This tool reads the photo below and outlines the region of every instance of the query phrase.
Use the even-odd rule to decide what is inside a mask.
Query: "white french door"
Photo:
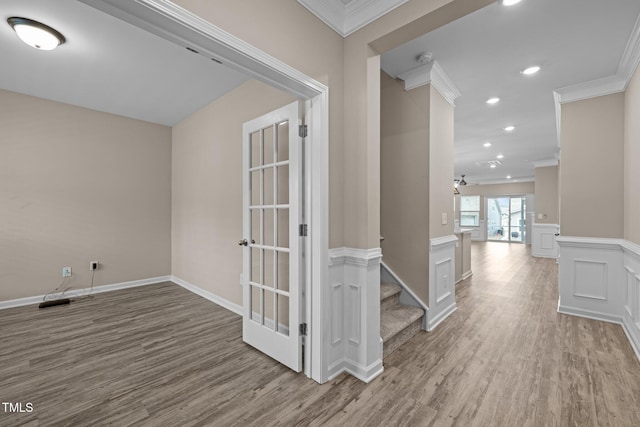
[[[302,300],[301,244],[298,230],[302,220],[302,154],[301,139],[298,135],[299,123],[299,103],[295,102],[286,106],[243,124],[243,239],[239,242],[243,247],[243,340],[259,350],[299,373],[302,368],[302,340],[299,329],[303,307]]]

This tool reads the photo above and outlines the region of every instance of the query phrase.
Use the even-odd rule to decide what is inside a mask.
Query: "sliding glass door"
[[[488,239],[494,241],[525,242],[526,238],[525,234],[526,204],[524,196],[507,196],[503,197],[487,197],[487,225]]]

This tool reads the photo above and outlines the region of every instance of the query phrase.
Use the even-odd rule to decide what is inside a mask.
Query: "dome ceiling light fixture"
[[[499,3],[504,6],[511,6],[516,4],[520,2],[522,0],[499,0]]]
[[[35,48],[41,50],[52,50],[66,41],[65,37],[58,31],[40,22],[26,18],[20,17],[11,17],[6,20],[22,41]]]

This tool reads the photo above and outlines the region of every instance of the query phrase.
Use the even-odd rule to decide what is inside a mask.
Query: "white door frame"
[[[326,369],[322,351],[323,319],[322,315],[324,302],[322,296],[323,285],[328,279],[328,144],[329,126],[328,87],[194,14],[166,0],[78,0],[179,45],[193,48],[203,55],[220,60],[228,66],[304,100],[306,109],[306,122],[308,126],[305,179],[307,223],[309,232],[305,248],[307,336],[305,347],[305,374],[318,382],[326,382]]]

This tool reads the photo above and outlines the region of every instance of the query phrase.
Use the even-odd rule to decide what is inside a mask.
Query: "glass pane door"
[[[496,241],[519,242],[526,242],[525,230],[526,205],[524,196],[507,196],[503,197],[487,197],[487,224],[488,240]]]

